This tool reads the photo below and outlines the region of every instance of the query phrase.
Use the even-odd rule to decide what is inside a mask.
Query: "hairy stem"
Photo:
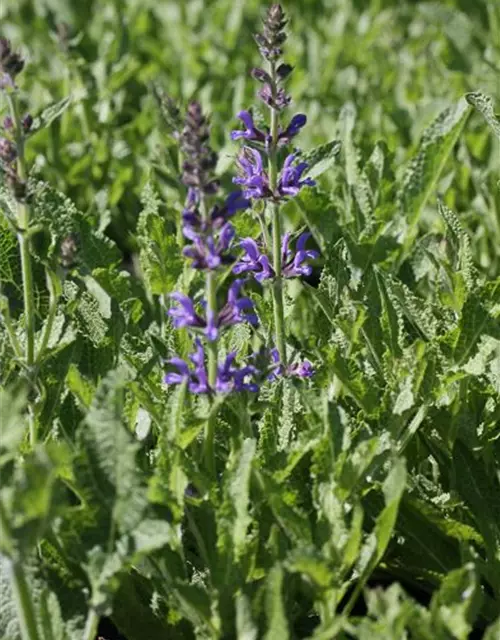
[[[31,384],[33,384],[33,368],[35,357],[35,311],[32,268],[29,244],[28,231],[30,219],[30,212],[28,203],[17,201],[18,230],[17,234],[20,250],[23,288],[24,313],[26,340],[25,362]],[[14,123],[15,139],[17,150],[17,174],[20,181],[27,182],[27,173],[24,149],[24,139],[23,128],[16,94],[7,94],[8,101],[12,119]],[[37,437],[33,411],[29,411],[30,419],[30,445],[35,446]]]
[[[83,636],[83,640],[94,640],[96,636],[99,622],[99,617],[95,609],[91,607],[89,610],[87,617]]]
[[[275,276],[273,287],[273,300],[275,331],[275,340],[282,366],[286,367],[287,362],[284,315],[283,288],[281,273],[282,269],[281,242],[281,223],[278,203],[272,201],[271,206],[273,265]],[[269,185],[271,192],[275,193],[277,185],[277,151],[278,129],[278,111],[271,106],[271,119],[270,134],[271,138],[269,154]],[[273,95],[276,96],[276,68],[275,63],[270,63],[270,72],[272,80],[272,87]]]
[[[56,290],[56,286],[55,279],[57,278],[56,274],[46,270],[46,277],[49,293],[49,307],[48,316],[45,325],[41,342],[38,350],[37,359],[37,364],[40,364],[48,345],[57,311],[58,296]]]
[[[204,455],[206,467],[212,477],[215,477],[215,456],[214,449],[215,427],[215,417],[211,412],[208,418],[205,426]],[[216,300],[217,288],[216,275],[215,271],[208,270],[206,276],[207,316],[215,324],[217,320],[217,298]],[[208,380],[209,386],[214,390],[217,378],[218,356],[218,339],[207,342],[208,358]],[[200,211],[203,219],[207,221],[208,215],[208,211],[206,202],[202,193],[200,199]]]
[[[39,636],[37,628],[35,614],[30,592],[24,571],[20,562],[11,560],[10,563],[10,575],[13,593],[16,605],[17,612],[21,633],[22,640],[38,640]]]

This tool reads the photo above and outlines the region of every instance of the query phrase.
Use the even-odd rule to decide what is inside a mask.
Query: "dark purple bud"
[[[32,126],[33,122],[33,118],[30,114],[26,114],[22,120],[22,125],[25,132],[29,132]]]
[[[258,97],[261,98],[266,105],[273,108],[277,110],[281,110],[285,108],[290,104],[291,100],[290,96],[288,95],[282,87],[279,87],[274,94],[270,85],[266,83],[257,93]]]
[[[271,83],[272,81],[271,77],[266,71],[261,68],[254,68],[251,72],[251,76],[258,81],[264,83]]]
[[[24,68],[24,61],[21,56],[13,51],[11,45],[10,41],[5,38],[0,38],[0,72],[3,72],[9,76],[12,81]]]
[[[277,70],[277,74],[280,79],[280,80],[284,80],[290,75],[293,70],[293,66],[285,63],[283,63],[278,66]]]
[[[4,162],[9,164],[15,161],[17,157],[17,149],[15,144],[9,140],[5,138],[0,138],[0,159]]]
[[[14,123],[11,117],[9,116],[7,116],[4,118],[3,125],[4,130],[10,130],[13,128],[14,124]]]

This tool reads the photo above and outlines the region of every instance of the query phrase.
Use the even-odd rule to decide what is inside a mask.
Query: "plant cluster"
[[[388,143],[375,138],[364,104],[362,81],[334,115],[327,140],[305,152],[294,146],[309,135],[305,113],[288,113],[301,82],[291,34],[283,6],[272,3],[253,37],[263,61],[248,74],[254,86],[234,108],[240,124],[225,132],[226,150],[215,152],[228,106],[207,116],[203,91],[188,90],[184,99],[151,85],[147,114],[155,103],[163,122],[154,134],[166,149],[151,162],[131,245],[116,233],[117,211],[107,207],[112,200],[126,206],[125,186],[140,174],[122,139],[116,140],[114,160],[97,152],[111,105],[101,96],[93,136],[83,61],[73,51],[81,46],[68,25],[58,24],[57,41],[83,94],[78,105],[63,97],[40,111],[30,90],[29,64],[7,38],[0,38],[0,87],[2,110],[0,151],[0,636],[6,640],[95,640],[110,618],[127,640],[150,638],[382,639],[463,640],[477,634],[492,640],[500,635],[500,245],[498,173],[500,125],[491,96],[459,84],[463,97],[432,114],[413,147],[404,137],[407,127],[381,116]],[[465,56],[458,31],[468,39],[475,68],[498,70],[490,49],[481,49],[483,24],[499,34],[499,8],[485,0],[485,15],[460,14],[458,1],[448,55]],[[426,3],[413,23],[403,8],[359,17],[358,34],[400,16],[391,33],[416,32],[432,18],[447,23],[448,5]],[[127,119],[123,83],[140,76],[138,62],[111,73],[116,112]],[[142,153],[141,124],[113,123]],[[69,141],[75,109],[86,133],[85,150]],[[313,92],[327,80],[321,69],[309,68],[307,82]],[[347,25],[355,9],[338,9],[338,25]],[[230,65],[250,65],[247,45]],[[183,17],[196,32],[195,2]],[[228,81],[213,68],[214,91]],[[121,158],[127,175],[112,177]],[[131,264],[122,253],[125,245],[135,253]],[[231,19],[246,28],[243,15],[231,13]],[[97,66],[101,92],[107,73]],[[80,158],[71,170],[65,153]],[[373,89],[370,62],[365,81]],[[437,93],[439,85],[434,75],[428,82]],[[78,183],[87,168],[88,186]]]

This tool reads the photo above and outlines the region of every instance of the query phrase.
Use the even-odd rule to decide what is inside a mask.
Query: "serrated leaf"
[[[160,201],[149,183],[144,190],[142,198],[144,208],[139,217],[137,228],[137,239],[139,247],[139,257],[142,273],[148,288],[153,295],[165,295],[172,291],[183,268],[183,260],[174,234],[169,232],[165,221],[159,214]]]
[[[334,164],[341,150],[342,146],[340,140],[334,140],[321,145],[299,156],[300,162],[306,162],[308,167],[305,173],[306,176],[314,179],[320,176]]]
[[[471,109],[463,98],[457,105],[449,107],[442,112],[438,116],[424,132],[417,151],[409,163],[402,177],[397,196],[401,213],[407,219],[410,231],[405,242],[410,243],[413,239],[413,231],[428,200],[436,186],[448,159],[462,131]]]
[[[32,124],[27,134],[27,137],[31,137],[39,131],[49,126],[50,124],[64,113],[72,103],[72,96],[70,95],[45,107],[40,113],[34,116]]]
[[[465,98],[469,104],[479,111],[498,138],[500,139],[500,120],[494,111],[493,100],[491,97],[480,92],[470,92],[465,95]]]

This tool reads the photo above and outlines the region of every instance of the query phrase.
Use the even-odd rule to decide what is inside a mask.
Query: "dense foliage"
[[[7,640],[94,640],[100,619],[110,618],[127,640],[171,638],[440,640],[500,637],[500,118],[500,7],[497,1],[298,0],[284,7],[289,23],[256,1],[21,0],[0,4],[0,57],[0,161],[0,638]],[[284,59],[294,70],[277,66],[284,31]],[[288,251],[280,252],[281,232],[291,233]],[[207,376],[198,356],[207,350]],[[227,197],[241,188],[237,207]],[[269,62],[271,79],[259,72]],[[268,118],[278,112],[283,128]]]

